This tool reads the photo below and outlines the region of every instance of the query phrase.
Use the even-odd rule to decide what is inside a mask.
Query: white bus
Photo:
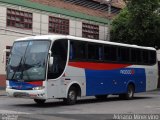
[[[118,95],[122,98],[129,99],[133,99],[134,93],[143,92],[156,89],[158,80],[158,67],[157,62],[156,51],[154,48],[137,46],[135,45],[123,44],[111,42],[97,40],[70,36],[56,35],[45,35],[43,36],[36,36],[28,37],[16,40],[13,45],[6,70],[7,70],[6,90],[9,96],[20,98],[22,97],[34,99],[36,103],[40,104],[44,103],[48,99],[62,99],[68,104],[75,104],[77,97],[88,96],[94,96],[98,99],[106,98],[110,94]]]

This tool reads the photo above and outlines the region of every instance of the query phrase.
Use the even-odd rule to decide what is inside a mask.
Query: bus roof
[[[58,39],[68,39],[73,40],[84,41],[88,42],[99,43],[113,45],[128,47],[135,48],[144,49],[151,50],[155,50],[156,52],[156,49],[152,47],[146,47],[135,45],[120,43],[112,42],[101,40],[91,39],[78,37],[67,35],[41,35],[37,36],[34,36],[26,37],[15,40],[16,41],[21,41],[34,40],[38,40],[36,39],[40,40],[49,39],[53,41],[57,40]]]

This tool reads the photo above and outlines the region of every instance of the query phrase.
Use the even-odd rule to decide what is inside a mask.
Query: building
[[[5,72],[6,62],[11,48],[14,40],[18,38],[35,35],[54,34],[58,34],[71,35],[80,37],[93,38],[103,40],[107,40],[108,30],[108,23],[114,16],[118,14],[121,9],[124,5],[121,0],[113,0],[113,3],[111,5],[111,14],[108,14],[108,5],[102,0],[0,0],[0,57],[0,61],[4,61],[0,63],[1,68],[0,71],[0,87],[5,86]],[[7,52],[3,52],[6,48]]]
[[[160,61],[160,48],[158,51],[157,49],[157,55],[159,63]]]

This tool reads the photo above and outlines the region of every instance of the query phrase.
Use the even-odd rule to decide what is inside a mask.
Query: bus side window
[[[120,47],[120,54],[122,63],[123,62],[130,62],[130,54],[129,56],[130,49],[126,47],[122,47],[121,49]]]
[[[156,53],[155,51],[154,51],[149,51],[149,64],[152,65],[156,63],[156,58],[157,60]]]
[[[84,42],[76,41],[71,41],[70,44],[70,50],[69,54],[70,52],[69,59],[72,60],[82,60],[86,59],[86,44]]]
[[[139,49],[136,50],[137,63],[138,64],[142,64],[143,63],[142,60],[142,51]]]
[[[98,50],[99,60],[103,60],[103,47],[101,46],[99,46]]]
[[[148,64],[149,62],[149,52],[144,50],[142,53],[143,61],[144,64]]]
[[[117,48],[112,46],[111,48],[110,46],[110,51],[111,61],[117,61]]]
[[[82,60],[86,59],[86,44],[83,42],[75,42],[74,47],[76,49],[72,49],[75,51],[75,59],[77,59],[80,60],[78,59]]]
[[[53,44],[51,51],[52,51],[53,61],[53,65],[52,69],[48,71],[48,79],[53,79],[57,78],[62,75],[63,71],[64,71],[67,60],[67,54],[68,42],[69,41],[65,40],[61,39],[63,40],[56,40]]]
[[[70,56],[69,57],[71,61],[74,57],[74,55],[73,51],[74,53],[73,48],[73,42],[70,42]]]
[[[136,54],[137,56],[136,51],[136,49],[131,49],[131,62],[133,63],[137,63],[137,59]]]
[[[91,60],[99,60],[99,46],[94,44],[88,44],[88,59]]]
[[[109,46],[107,45],[105,46],[104,47],[104,60],[106,61],[113,62],[117,61],[117,48],[113,46]]]

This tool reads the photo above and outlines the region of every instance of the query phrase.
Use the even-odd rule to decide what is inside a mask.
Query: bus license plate
[[[16,92],[12,95],[15,97],[28,97],[30,95],[28,93],[20,92]]]

